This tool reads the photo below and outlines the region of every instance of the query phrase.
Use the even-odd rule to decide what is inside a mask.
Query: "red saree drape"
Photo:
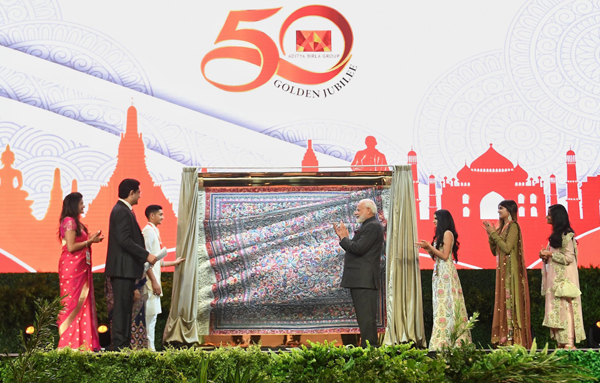
[[[100,350],[100,345],[97,330],[97,322],[95,301],[93,287],[91,263],[91,248],[86,248],[72,253],[68,252],[64,237],[67,230],[76,230],[76,222],[72,217],[67,217],[61,222],[60,235],[63,240],[62,252],[59,262],[59,272],[60,292],[62,296],[66,296],[63,300],[64,309],[58,315],[59,339],[58,348],[70,347],[75,349],[82,348],[88,350]],[[87,234],[83,229],[81,235],[75,238],[75,242],[85,242],[88,238]],[[89,256],[85,255],[89,250]]]

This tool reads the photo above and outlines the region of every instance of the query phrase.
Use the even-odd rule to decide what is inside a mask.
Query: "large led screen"
[[[286,170],[380,170],[395,164],[413,165],[420,238],[430,240],[433,235],[432,214],[437,208],[449,209],[455,218],[460,244],[460,268],[495,268],[481,220],[495,220],[498,201],[509,198],[518,202],[528,267],[539,267],[538,250],[545,245],[551,228],[544,221],[548,205],[560,203],[567,207],[579,241],[579,265],[599,264],[592,258],[600,238],[600,5],[595,2],[565,1],[438,1],[229,1],[131,1],[19,0],[0,3],[0,200],[3,216],[0,225],[0,272],[56,272],[61,246],[56,236],[62,198],[73,190],[83,193],[86,211],[83,220],[91,230],[108,229],[108,215],[117,198],[117,184],[125,177],[141,180],[142,197],[135,213],[144,226],[144,209],[149,203],[163,206],[162,240],[174,256],[180,176],[183,166],[197,166],[209,172]],[[107,247],[94,245],[93,270],[102,272]],[[423,253],[421,267],[432,268],[432,261]]]

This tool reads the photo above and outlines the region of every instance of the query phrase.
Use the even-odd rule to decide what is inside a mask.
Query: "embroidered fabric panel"
[[[353,215],[356,204],[363,198],[374,199],[378,207],[380,220],[384,220],[382,212],[382,194],[390,193],[388,189],[343,187],[298,188],[293,187],[255,188],[206,188],[206,206],[204,224],[207,253],[217,281],[213,286],[214,299],[211,314],[211,334],[254,333],[258,334],[285,333],[358,332],[353,305],[348,289],[339,287],[343,272],[344,252],[332,227],[333,222],[343,221],[351,234],[358,226]],[[382,286],[378,307],[378,327],[383,331],[385,318],[384,291]],[[382,253],[381,278],[384,287],[385,265]]]

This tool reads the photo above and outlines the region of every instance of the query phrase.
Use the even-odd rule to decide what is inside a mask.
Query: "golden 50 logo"
[[[342,71],[351,57],[350,53],[353,45],[353,35],[348,21],[335,9],[320,5],[310,5],[299,9],[292,13],[282,24],[279,34],[279,47],[284,56],[283,40],[288,29],[293,22],[305,17],[316,16],[329,20],[337,26],[341,32],[344,40],[344,51],[337,63],[324,72],[315,72],[304,69],[291,63],[280,56],[276,43],[266,33],[253,29],[237,29],[240,22],[256,22],[269,18],[278,12],[281,8],[253,10],[230,11],[226,20],[214,44],[226,41],[242,41],[251,44],[256,48],[237,46],[226,46],[215,48],[206,54],[201,63],[201,70],[205,79],[213,85],[220,89],[231,92],[242,92],[255,89],[263,85],[276,75],[297,84],[312,85],[321,84],[330,80]],[[205,66],[214,59],[228,59],[241,60],[258,66],[260,71],[257,77],[249,83],[237,85],[228,85],[219,83],[208,78],[205,72]]]

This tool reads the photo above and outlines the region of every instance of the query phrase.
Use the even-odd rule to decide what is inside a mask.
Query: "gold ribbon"
[[[88,296],[89,290],[88,281],[86,280],[82,289],[77,306],[76,307],[67,318],[59,327],[59,336],[61,336],[69,327],[75,319],[80,312],[84,303]]]

